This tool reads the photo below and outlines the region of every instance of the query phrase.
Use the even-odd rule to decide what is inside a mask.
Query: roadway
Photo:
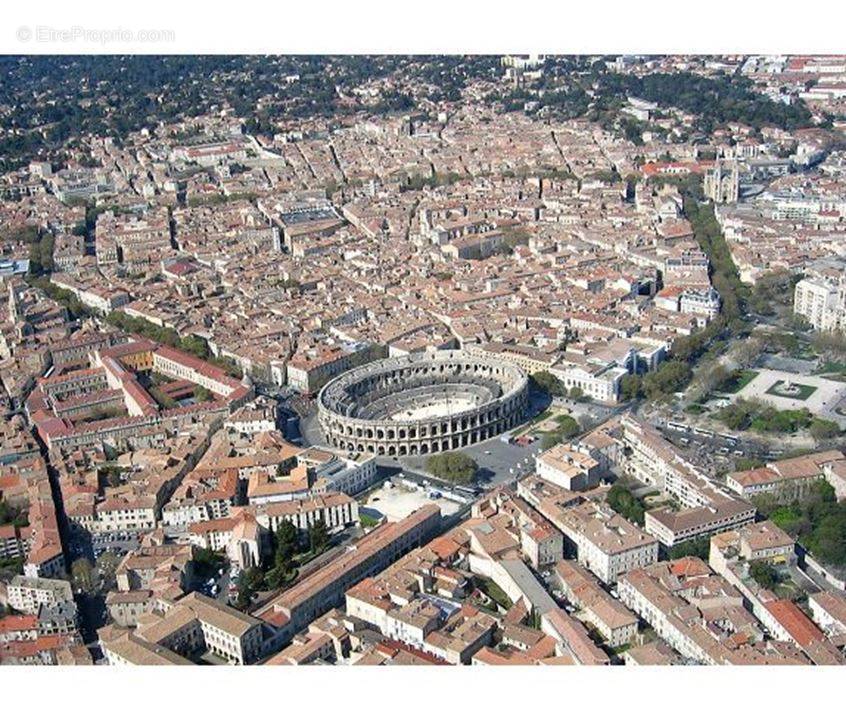
[[[513,430],[488,440],[459,450],[473,459],[479,467],[475,484],[482,488],[489,488],[512,481],[534,469],[534,459],[540,451],[540,442],[536,441],[526,446],[507,442]],[[426,456],[406,456],[399,458],[381,456],[376,459],[380,470],[380,479],[385,480],[403,470],[407,476],[414,473],[422,480],[436,482],[435,478],[425,472]],[[322,445],[325,441],[318,424],[315,401],[302,401],[295,409],[300,419],[301,441],[303,445]],[[534,394],[530,399],[529,417],[535,417],[550,405],[549,398],[541,394]],[[586,408],[595,407],[603,419],[615,411],[598,406],[582,406]],[[556,406],[563,410],[568,408],[567,401],[563,401]]]

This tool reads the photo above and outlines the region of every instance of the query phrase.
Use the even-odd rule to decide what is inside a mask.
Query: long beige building
[[[418,547],[432,537],[440,527],[440,509],[434,504],[423,506],[401,521],[385,524],[372,531],[337,558],[291,588],[280,593],[257,611],[254,615],[275,629],[274,648],[282,646],[314,620],[328,610],[342,603],[346,590],[367,576],[382,570],[414,548]]]

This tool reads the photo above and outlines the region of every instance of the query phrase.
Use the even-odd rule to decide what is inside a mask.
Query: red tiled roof
[[[782,599],[768,602],[765,607],[775,619],[795,641],[800,647],[806,647],[816,641],[821,641],[824,637],[823,632],[803,613],[799,607],[789,600]]]
[[[4,618],[0,619],[0,633],[20,631],[33,630],[37,629],[38,625],[37,617],[34,615],[11,615]]]

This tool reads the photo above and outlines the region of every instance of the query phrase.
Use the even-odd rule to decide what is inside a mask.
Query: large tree
[[[277,569],[281,568],[283,572],[287,572],[290,568],[294,557],[299,547],[299,534],[297,528],[288,520],[284,520],[278,527],[275,534],[276,549],[275,558],[275,564]]]
[[[466,483],[472,481],[478,468],[477,462],[462,452],[447,452],[431,456],[426,460],[426,468],[428,472],[444,480]]]
[[[90,593],[94,589],[93,576],[93,567],[90,561],[86,558],[77,558],[71,565],[71,579],[75,588],[85,593]]]
[[[329,541],[329,534],[325,523],[322,519],[318,519],[309,529],[309,542],[310,548],[313,553],[319,553],[326,547]]]

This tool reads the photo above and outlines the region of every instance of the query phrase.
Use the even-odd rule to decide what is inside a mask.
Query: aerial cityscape
[[[47,55],[0,55],[0,666],[557,666],[846,666],[846,55]]]

